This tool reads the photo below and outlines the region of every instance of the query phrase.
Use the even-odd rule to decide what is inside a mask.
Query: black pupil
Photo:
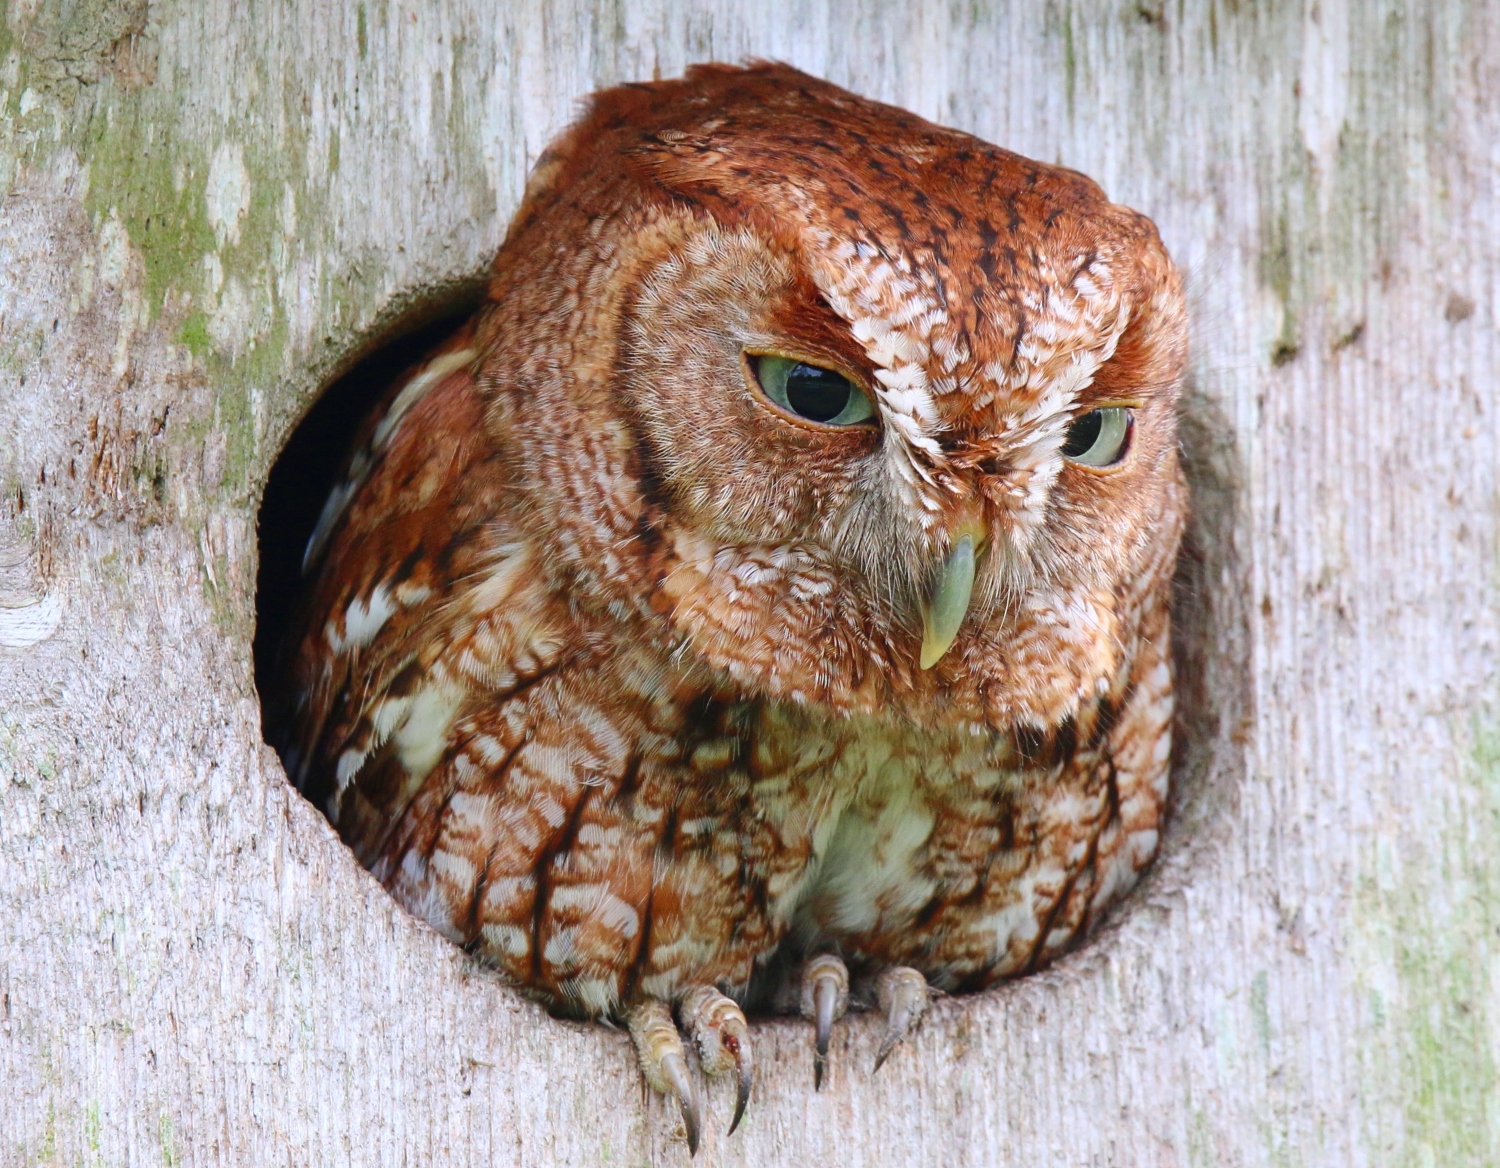
[[[1087,452],[1097,442],[1102,426],[1103,416],[1101,411],[1095,410],[1074,421],[1069,427],[1066,441],[1063,447],[1063,453],[1065,457],[1076,458]]]
[[[847,379],[832,371],[804,364],[798,364],[789,372],[785,386],[787,401],[794,412],[813,421],[826,422],[838,416],[847,406],[852,387]]]

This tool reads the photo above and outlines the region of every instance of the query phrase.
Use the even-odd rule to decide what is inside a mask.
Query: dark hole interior
[[[346,464],[353,439],[364,419],[392,386],[393,381],[438,344],[477,308],[478,296],[469,295],[422,315],[423,324],[396,329],[394,338],[378,345],[321,394],[291,435],[268,476],[258,521],[259,561],[256,602],[257,623],[253,649],[256,684],[262,699],[262,733],[269,744],[280,746],[277,666],[283,635],[293,615],[300,585],[302,557],[325,501]]]

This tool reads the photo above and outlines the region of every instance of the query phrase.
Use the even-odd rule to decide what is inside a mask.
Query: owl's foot
[[[626,1019],[630,1034],[635,1043],[642,1072],[648,1084],[659,1093],[678,1099],[691,1155],[697,1152],[700,1130],[700,1110],[696,1092],[688,1072],[684,1049],[669,1008],[664,1002],[653,999],[644,1002],[630,1011]]]
[[[699,1063],[705,1074],[716,1076],[734,1069],[737,1073],[736,1104],[728,1135],[735,1131],[744,1113],[753,1081],[753,1065],[747,1021],[740,1007],[732,1000],[711,986],[701,986],[690,991],[680,1003],[679,1014],[683,1027],[693,1039],[699,1053]]]
[[[678,1007],[681,1026],[697,1048],[700,1067],[707,1076],[715,1077],[733,1069],[737,1072],[736,1107],[728,1133],[733,1134],[745,1111],[753,1081],[753,1067],[748,1024],[740,1006],[711,986],[701,986],[689,991]],[[701,1130],[701,1106],[689,1074],[681,1035],[666,1003],[650,999],[630,1011],[626,1018],[645,1080],[655,1090],[679,1101],[691,1155],[697,1152]]]
[[[877,980],[877,998],[880,1009],[887,1015],[887,1028],[877,1052],[874,1068],[877,1072],[897,1044],[914,1029],[928,1006],[933,993],[922,973],[910,967],[897,966],[885,970]]]
[[[814,1021],[816,1029],[815,1052],[815,1091],[820,1089],[823,1078],[832,1024],[846,1013],[849,1000],[849,974],[843,961],[833,954],[822,954],[809,958],[802,970],[800,1008],[803,1017]]]

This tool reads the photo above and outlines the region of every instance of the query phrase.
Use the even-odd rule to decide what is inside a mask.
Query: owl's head
[[[1149,220],[1109,201],[1087,177],[1023,158],[777,65],[698,67],[682,80],[608,90],[542,158],[499,258],[484,326],[490,417],[548,545],[546,560],[582,606],[654,622],[682,660],[767,697],[981,724],[1054,723],[1113,682],[1140,635],[1165,636],[1160,619],[1186,501],[1176,456],[1175,405],[1185,358],[1185,315],[1178,278]]]

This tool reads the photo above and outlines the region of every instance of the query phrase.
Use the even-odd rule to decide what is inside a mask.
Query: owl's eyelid
[[[1084,472],[1099,477],[1107,477],[1117,474],[1137,461],[1133,456],[1136,445],[1134,438],[1136,415],[1140,407],[1126,402],[1110,402],[1096,404],[1073,416],[1069,422],[1069,427],[1096,411],[1111,410],[1122,410],[1126,415],[1126,429],[1121,452],[1114,462],[1096,465],[1065,457],[1066,465],[1075,472]]]
[[[823,356],[808,356],[784,351],[746,347],[741,350],[740,363],[747,384],[756,400],[775,413],[778,418],[804,429],[820,434],[858,433],[878,429],[880,416],[877,399],[863,378],[852,372],[842,363]],[[846,425],[829,425],[812,421],[789,412],[770,399],[761,383],[753,362],[760,357],[774,357],[837,373],[868,398],[873,409],[869,420]]]
[[[747,347],[742,350],[742,360],[748,364],[750,360],[763,357],[776,357],[837,373],[862,392],[873,399],[873,392],[863,376],[843,363],[838,358],[825,355],[811,355],[788,351]]]
[[[1147,403],[1143,400],[1138,398],[1127,398],[1125,399],[1106,399],[1093,402],[1083,403],[1086,407],[1071,415],[1070,421],[1075,421],[1097,410],[1112,409],[1123,409],[1131,411],[1139,411],[1145,408]]]

